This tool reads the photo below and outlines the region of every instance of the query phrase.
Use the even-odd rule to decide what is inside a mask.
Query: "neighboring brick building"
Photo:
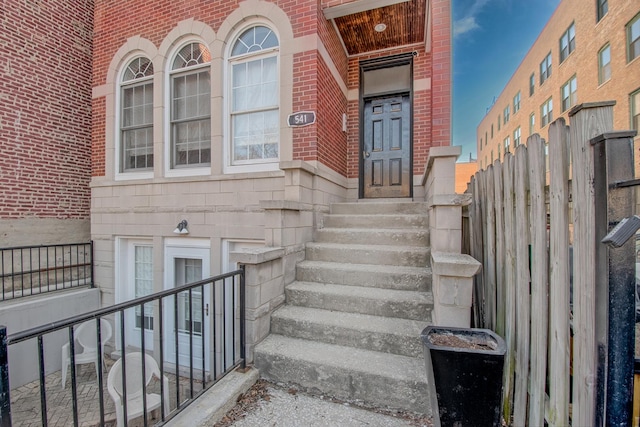
[[[0,7],[0,247],[86,241],[90,238],[90,215],[91,89],[93,14],[93,1],[55,2],[7,0]]]
[[[480,169],[485,168],[495,160],[500,160],[506,151],[513,152],[516,145],[524,143],[532,133],[538,133],[546,139],[547,125],[561,116],[568,122],[567,112],[576,104],[612,100],[616,102],[614,109],[614,130],[640,129],[640,4],[636,1],[612,0],[562,0],[554,13],[492,107],[477,128],[478,161]],[[640,157],[638,153],[638,138],[636,138],[636,166]]]
[[[106,305],[176,285],[178,272],[192,272],[190,280],[230,270],[229,253],[245,247],[285,247],[284,273],[289,283],[295,264],[332,202],[374,198],[411,198],[425,200],[422,179],[430,147],[450,145],[451,79],[451,29],[450,0],[354,0],[201,1],[161,2],[150,0],[96,0],[93,61],[92,194],[91,235],[95,243],[96,279]],[[300,112],[315,112],[315,123],[308,114],[289,118],[307,126],[288,126],[289,115]],[[276,222],[269,212],[283,212]],[[186,219],[187,229],[176,227]]]

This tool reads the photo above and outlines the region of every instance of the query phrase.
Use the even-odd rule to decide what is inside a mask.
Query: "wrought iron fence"
[[[82,286],[93,286],[93,242],[78,243],[0,248],[0,270],[1,288],[0,297],[1,301],[48,292]]]
[[[245,341],[244,266],[235,271],[178,287],[25,331],[8,335],[5,327],[0,325],[0,427],[12,426],[12,413],[8,353],[14,344],[29,342],[38,355],[39,387],[41,425],[46,426],[60,420],[62,411],[67,414],[69,425],[79,426],[80,414],[87,418],[86,406],[96,403],[83,401],[83,395],[97,396],[96,423],[102,426],[117,420],[118,425],[125,425],[134,418],[145,426],[171,419],[232,370],[245,367]],[[62,333],[68,339],[61,351],[45,352],[45,340],[53,341],[53,335]],[[71,408],[61,408],[59,402],[64,401],[57,393],[69,393],[65,383],[69,375],[71,386]],[[47,357],[61,355],[61,370],[47,362]],[[95,370],[79,367],[80,362],[95,365]],[[10,364],[20,364],[21,360],[16,357]],[[80,380],[77,373],[82,369],[85,374]],[[107,415],[107,406],[115,410],[115,420],[113,410]],[[104,365],[108,365],[108,374],[103,373]]]

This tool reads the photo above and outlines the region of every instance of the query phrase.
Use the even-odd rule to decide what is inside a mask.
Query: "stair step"
[[[425,414],[431,414],[427,384],[425,362],[423,358],[409,357],[286,337],[272,333],[256,347],[254,361],[263,378],[276,382],[291,383],[338,398],[348,400],[360,400],[372,405],[410,411]]]
[[[402,290],[427,291],[431,290],[431,269],[427,267],[395,266],[314,261],[304,261],[298,263],[296,267],[296,279],[300,281],[359,286]]]
[[[341,262],[345,263],[368,264],[425,267],[430,265],[430,249],[426,247],[396,246],[388,245],[376,245],[370,244],[366,245],[329,243],[319,243],[311,242],[306,244],[306,259],[314,261]]]
[[[272,314],[271,323],[271,333],[309,340],[315,340],[327,343],[353,347],[376,351],[413,357],[420,357],[424,354],[420,337],[422,330],[429,324],[428,322],[333,311],[288,305],[284,305]]]
[[[428,208],[426,202],[413,202],[409,201],[403,202],[392,201],[378,202],[368,202],[335,203],[331,205],[331,214],[344,214],[349,215],[372,214],[420,214],[424,215],[428,212]]]
[[[431,292],[420,292],[352,286],[306,282],[293,282],[285,288],[286,299],[288,304],[300,306],[347,312],[424,321],[430,321],[433,304],[433,297]]]
[[[391,229],[419,228],[427,230],[428,226],[428,215],[408,214],[360,214],[356,215],[352,214],[331,214],[324,216],[323,221],[324,227],[339,228],[363,228],[376,229],[380,228]]]
[[[404,246],[412,246],[425,247],[429,245],[429,231],[425,229],[382,229],[378,228],[374,229],[356,228],[323,228],[316,231],[315,242],[339,243],[350,244],[372,244]]]

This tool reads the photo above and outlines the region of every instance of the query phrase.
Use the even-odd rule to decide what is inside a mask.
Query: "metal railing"
[[[1,282],[0,301],[65,289],[83,286],[93,286],[93,242],[78,243],[0,248],[0,276]]]
[[[62,364],[69,363],[72,407],[62,409],[71,412],[68,423],[78,426],[80,411],[86,416],[78,395],[88,394],[83,387],[96,387],[99,404],[99,425],[103,426],[116,420],[105,420],[105,389],[122,415],[123,425],[130,421],[128,410],[137,403],[127,398],[127,389],[141,383],[143,396],[152,391],[158,392],[160,414],[153,423],[164,423],[181,411],[227,374],[238,367],[245,368],[245,273],[243,267],[235,271],[178,287],[25,331],[8,335],[5,327],[0,325],[0,427],[11,426],[12,420],[8,356],[9,347],[30,340],[38,356],[39,381],[41,422],[43,427],[52,423],[47,404],[61,401],[50,394],[67,393],[64,387],[59,391],[51,386],[60,384],[57,370],[46,363],[44,340],[54,340],[48,336],[68,330],[68,360],[62,355]],[[104,375],[102,368],[89,371],[94,380],[79,382],[77,364],[79,337],[89,325],[90,343],[95,345],[95,367],[103,367],[105,363],[104,348],[118,346],[119,357]],[[146,427],[152,421],[149,413],[151,400],[138,398],[137,405],[143,405],[140,419]],[[126,378],[139,372],[126,367],[132,362],[131,354],[152,355],[152,359],[140,356],[141,364],[140,377]],[[147,378],[152,368],[144,364],[158,364],[159,377],[155,384],[150,384]],[[120,390],[120,409],[113,396],[113,390]],[[115,336],[109,340],[111,325],[115,325]],[[21,360],[17,358],[10,362],[19,364]],[[120,370],[114,371],[115,365],[120,363]],[[51,354],[59,354],[59,347]],[[109,384],[105,388],[105,375]],[[57,406],[54,411],[62,410]],[[154,309],[145,311],[150,306]]]

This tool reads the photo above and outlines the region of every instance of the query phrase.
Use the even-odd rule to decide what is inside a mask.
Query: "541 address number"
[[[309,111],[299,112],[288,115],[288,125],[291,127],[301,127],[313,124],[316,122],[316,116],[315,112]]]

